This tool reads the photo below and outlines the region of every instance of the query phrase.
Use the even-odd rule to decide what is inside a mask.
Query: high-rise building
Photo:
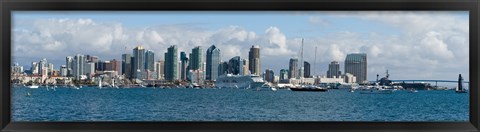
[[[216,80],[221,73],[221,62],[220,49],[218,49],[214,44],[207,49],[206,56],[206,80]]]
[[[296,58],[291,58],[289,64],[289,68],[288,72],[289,71],[288,76],[289,80],[291,78],[297,78],[299,74],[298,73],[299,68],[298,67],[298,59]]]
[[[60,76],[65,77],[66,77],[68,73],[67,66],[65,65],[61,65],[60,68]]]
[[[327,73],[327,77],[329,78],[333,78],[334,76],[338,78],[339,78],[341,74],[339,62],[335,61],[332,61],[329,65]]]
[[[132,66],[131,62],[132,58],[132,55],[130,54],[122,54],[122,69],[121,74],[126,76],[124,77],[130,79],[131,79],[131,75],[132,75],[131,71],[132,67],[130,66]]]
[[[219,76],[222,75],[227,74],[229,69],[228,62],[226,61],[222,62],[221,62],[220,66],[221,64],[220,68],[220,72]]]
[[[73,75],[75,78],[75,79],[79,80],[81,76],[81,75],[85,75],[85,65],[86,57],[85,59],[84,55],[78,54],[74,57],[73,66]]]
[[[67,72],[67,76],[73,76],[73,71],[72,73],[73,67],[73,63],[72,65],[73,61],[73,57],[71,56],[67,56],[66,59],[66,64]]]
[[[137,46],[137,47],[133,49],[133,59],[134,57],[133,66],[133,78],[142,80],[144,76],[143,76],[142,72],[143,74],[145,70],[145,48],[144,50],[143,46]]]
[[[55,66],[51,63],[49,63],[48,66],[48,75],[53,75],[54,67]]]
[[[96,70],[95,63],[93,62],[87,62],[85,66],[85,75],[89,75],[90,77],[94,75],[95,73],[95,68]]]
[[[249,56],[249,69],[251,74],[260,75],[261,71],[260,70],[260,47],[257,45],[250,47]]]
[[[174,45],[173,45],[168,48],[166,53],[165,54],[165,66],[164,70],[165,74],[165,79],[169,81],[173,81],[178,78],[177,72],[178,58],[178,51],[176,46]]]
[[[153,72],[155,70],[154,67],[154,63],[155,61],[154,56],[154,52],[151,50],[147,50],[145,54],[145,70],[147,70]]]
[[[232,58],[231,58],[228,63],[228,72],[229,74],[238,75],[240,74],[241,65],[241,61],[240,56],[236,56]]]
[[[272,69],[266,69],[265,74],[265,78],[264,76],[265,81],[272,83],[273,83],[275,78],[273,77],[275,77],[274,72]]]
[[[39,66],[37,62],[32,62],[32,64],[31,68],[32,74],[38,75],[39,73]]]
[[[48,66],[47,62],[48,63],[46,58],[44,58],[40,60],[39,65],[39,75],[48,75]]]
[[[345,73],[349,73],[353,74],[356,78],[356,82],[359,83],[364,83],[368,82],[367,79],[367,55],[364,53],[355,53],[353,54],[349,54],[346,56],[345,63]]]
[[[242,75],[249,75],[250,73],[250,72],[248,68],[249,68],[249,64],[247,59],[242,59],[241,63]]]
[[[288,77],[289,73],[288,69],[282,69],[280,70],[280,74],[279,78],[280,80],[284,80],[289,79],[289,75]]]
[[[312,77],[311,74],[311,66],[309,62],[305,61],[304,62],[304,71],[303,69],[304,73],[304,78],[311,78]]]
[[[190,70],[200,70],[204,69],[202,67],[203,62],[202,57],[202,50],[198,45],[197,47],[193,48],[191,53],[190,55],[189,62],[190,60],[189,64]]]
[[[180,80],[187,80],[187,75],[189,70],[187,69],[188,65],[188,58],[185,52],[181,52],[180,55],[181,64],[180,69],[180,78],[181,76]]]
[[[155,65],[156,67],[157,79],[162,80],[164,79],[164,62],[165,61],[161,60],[155,63],[157,64]]]

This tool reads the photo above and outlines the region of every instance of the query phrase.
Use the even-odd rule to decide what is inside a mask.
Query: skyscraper
[[[289,73],[288,69],[281,69],[280,71],[280,75],[279,79],[282,80],[284,80],[289,79],[289,75],[288,77]]]
[[[181,64],[180,68],[180,72],[181,76],[180,80],[187,80],[187,75],[188,71],[187,66],[188,68],[188,60],[189,60],[185,52],[181,52],[180,55]]]
[[[48,63],[48,75],[53,75],[54,67],[55,66],[51,63]]]
[[[274,71],[271,69],[266,69],[265,74],[265,81],[272,83],[274,82]]]
[[[228,63],[228,73],[235,75],[239,75],[240,74],[241,62],[240,56],[236,56],[232,58],[231,58]]]
[[[218,75],[223,75],[228,73],[229,65],[228,67],[228,62],[226,61],[225,61],[221,62],[220,66],[221,64],[220,69],[220,74]]]
[[[157,79],[162,80],[164,79],[164,62],[165,61],[161,60],[157,62],[156,65]]]
[[[249,69],[251,73],[251,74],[260,75],[261,71],[260,70],[260,47],[257,45],[250,47],[249,56]]]
[[[137,46],[137,47],[133,49],[133,55],[134,59],[133,64],[133,78],[138,79],[144,79],[143,76],[143,74],[145,70],[145,48],[144,50],[143,46]]]
[[[299,74],[298,73],[299,68],[298,67],[298,59],[296,58],[291,58],[289,64],[289,68],[288,72],[289,71],[288,76],[289,80],[291,78],[297,78]]]
[[[310,63],[306,61],[304,61],[304,78],[310,78],[311,76],[311,70]]]
[[[348,54],[345,60],[345,73],[349,73],[353,74],[356,78],[356,82],[359,83],[363,83],[367,82],[367,55],[364,53],[355,53],[353,54]]]
[[[39,71],[39,66],[37,62],[32,62],[32,64],[31,68],[32,74],[38,75],[39,73],[38,69]]]
[[[125,77],[125,78],[131,79],[132,71],[131,73],[132,69],[132,63],[131,65],[132,55],[130,54],[122,54],[122,70],[121,74],[126,76]]]
[[[178,51],[176,46],[174,45],[173,45],[168,48],[166,53],[165,54],[165,66],[164,70],[165,74],[165,79],[169,81],[173,81],[178,78],[177,72],[178,58]]]
[[[73,70],[73,63],[72,65],[73,61],[73,57],[71,56],[67,56],[66,59],[66,64],[67,74],[66,72],[67,76],[73,76],[72,68]]]
[[[155,61],[154,56],[154,52],[151,50],[147,50],[145,53],[145,70],[147,70],[151,72],[153,72],[155,70],[154,67],[154,63]]]
[[[332,61],[329,65],[327,73],[327,77],[329,78],[333,78],[333,76],[336,76],[337,78],[340,77],[341,74],[340,67],[339,63],[336,61]]]
[[[249,75],[250,74],[249,67],[249,61],[246,59],[242,59],[241,61],[241,65],[242,73],[240,74],[245,75]]]
[[[220,62],[221,64],[220,50],[214,44],[207,49],[206,56],[206,80],[216,80],[220,74],[221,67]]]
[[[68,72],[67,67],[66,65],[61,65],[60,68],[60,74],[62,77],[66,77]]]
[[[48,75],[48,66],[47,62],[48,63],[46,58],[44,58],[40,60],[39,65],[39,75]]]
[[[86,57],[85,59],[84,55],[78,54],[74,57],[73,66],[73,75],[75,78],[75,79],[79,80],[81,76],[81,75],[85,75],[85,65]]]
[[[191,55],[189,59],[190,62],[189,63],[190,70],[200,70],[204,69],[202,67],[203,62],[202,57],[202,49],[198,46],[194,48],[193,47],[191,54],[189,55]]]

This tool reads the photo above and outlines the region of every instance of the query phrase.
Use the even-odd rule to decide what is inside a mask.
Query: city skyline
[[[13,59],[12,63],[17,62],[28,69],[31,62],[46,58],[55,65],[54,69],[59,69],[60,65],[65,65],[65,56],[72,56],[78,54],[99,56],[100,60],[121,60],[122,54],[130,54],[134,46],[143,45],[155,54],[155,61],[163,60],[167,47],[174,45],[178,46],[178,54],[182,51],[187,53],[196,46],[206,49],[212,45],[216,45],[221,51],[221,61],[227,61],[236,55],[243,59],[248,59],[249,48],[253,45],[260,45],[261,72],[271,68],[277,76],[281,69],[288,69],[289,58],[297,57],[300,50],[300,38],[305,38],[304,61],[308,61],[313,68],[311,72],[320,75],[326,75],[330,61],[338,61],[343,71],[346,54],[353,53],[368,53],[368,80],[374,80],[377,74],[383,75],[387,68],[394,79],[412,78],[419,79],[455,79],[457,74],[463,74],[468,81],[468,12],[345,12],[341,13],[327,12],[269,12],[253,13],[249,12],[223,13],[215,12],[195,13],[189,12],[145,13],[142,20],[152,16],[161,16],[152,20],[165,20],[158,24],[146,24],[138,23],[134,26],[126,20],[112,21],[101,19],[97,16],[104,16],[108,18],[120,14],[96,12],[79,13],[73,12],[64,13],[46,12],[39,13],[15,12],[14,17],[12,49]],[[209,15],[216,18],[224,25],[210,26],[216,24],[201,24],[206,20],[198,17]],[[401,23],[393,20],[408,19],[420,21],[416,23],[407,22]],[[245,22],[247,18],[261,18],[258,23]],[[314,47],[318,47],[319,51],[315,62],[313,52]],[[28,44],[32,45],[41,51],[30,52]],[[85,38],[93,31],[98,31],[100,35],[96,34],[89,39]],[[88,43],[84,49],[74,47],[83,43]],[[218,18],[232,18],[236,16],[243,19],[224,20]],[[177,20],[166,20],[166,16],[173,15],[177,16],[172,18]],[[46,22],[58,25],[55,29]],[[78,31],[74,28],[84,28],[84,31]],[[285,20],[287,22],[276,22],[274,20]],[[127,12],[124,19],[130,18]],[[197,16],[189,20],[188,16]],[[59,32],[63,27],[66,32]],[[287,26],[291,23],[298,26]],[[95,51],[87,49],[91,46]],[[178,38],[177,34],[184,36]],[[204,49],[201,54],[206,54]],[[106,45],[108,49],[101,47]],[[72,31],[81,32],[76,34]],[[32,19],[31,23],[26,21]]]

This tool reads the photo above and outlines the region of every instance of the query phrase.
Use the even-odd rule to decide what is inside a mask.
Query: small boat
[[[288,88],[292,91],[305,91],[320,92],[326,92],[329,90],[326,88],[324,88],[312,85],[300,85],[302,86]]]
[[[354,89],[351,89],[348,91],[353,93],[354,91]]]
[[[272,91],[277,91],[277,89],[273,87],[272,88],[271,87]]]
[[[418,91],[414,89],[411,89],[407,92],[412,93],[417,93]]]
[[[40,87],[37,85],[30,85],[32,86],[28,86],[28,88],[34,89],[38,89]]]

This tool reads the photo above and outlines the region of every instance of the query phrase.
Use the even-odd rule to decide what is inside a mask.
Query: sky
[[[378,73],[382,78],[388,68],[391,79],[431,79],[456,80],[459,73],[468,81],[469,61],[469,15],[468,11],[316,11],[34,11],[13,11],[12,16],[12,60],[29,70],[32,61],[38,62],[44,57],[57,68],[65,63],[65,57],[81,54],[98,56],[102,60],[121,59],[121,54],[131,53],[134,47],[141,45],[155,53],[155,60],[164,60],[164,54],[169,46],[176,45],[180,52],[185,51],[188,55],[195,46],[200,46],[204,52],[213,44],[221,50],[222,61],[226,61],[235,56],[239,56],[244,59],[248,59],[249,48],[253,45],[260,46],[261,70],[273,69],[276,75],[283,69],[288,69],[289,59],[295,57],[299,58],[303,39],[304,60],[312,64],[312,75],[326,75],[330,61],[338,61],[343,74],[344,61],[347,54],[352,53],[366,53],[368,62],[367,76],[368,80],[375,80]]]

